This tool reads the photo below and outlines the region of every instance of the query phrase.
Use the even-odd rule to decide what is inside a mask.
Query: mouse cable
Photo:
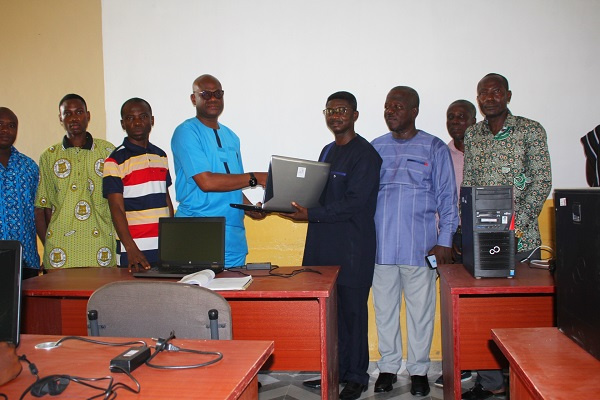
[[[91,339],[85,337],[75,336],[67,336],[62,338],[56,342],[55,346],[59,346],[61,344],[65,341],[70,340],[78,340],[94,344],[104,345],[111,346],[130,346],[136,344],[142,344],[143,346],[147,346],[146,342],[142,340],[135,341],[121,342],[108,342]]]
[[[297,275],[301,273],[312,273],[323,274],[319,271],[311,268],[302,268],[294,270],[290,273],[277,273],[271,272],[279,267],[276,267],[269,271],[269,272],[268,276],[272,276],[286,278],[290,278]]]
[[[29,361],[26,356],[25,354],[18,356],[19,360],[21,361],[25,361],[28,365],[31,374],[35,376],[38,381],[39,379],[38,370],[35,364]]]
[[[32,392],[35,386],[43,382],[47,382],[51,380],[65,379],[72,382],[100,391],[100,393],[88,398],[90,400],[102,397],[105,399],[115,399],[117,396],[116,390],[120,389],[124,389],[136,394],[140,393],[141,389],[140,383],[127,371],[116,366],[135,383],[136,388],[133,388],[121,382],[115,383],[113,376],[107,376],[96,378],[89,378],[67,375],[62,375],[58,374],[36,379],[36,381],[26,388],[20,398],[20,400],[24,399],[27,394]],[[108,381],[108,387],[103,387],[92,383],[98,382],[100,381]]]
[[[156,339],[157,343],[155,347],[155,350],[145,363],[149,367],[157,369],[187,369],[198,368],[214,364],[223,358],[223,354],[220,352],[205,351],[190,349],[183,349],[168,342],[175,338],[175,334],[173,330],[167,339],[160,338]],[[206,362],[188,365],[177,365],[169,366],[165,365],[151,364],[150,361],[156,357],[161,352],[165,350],[171,352],[183,352],[204,355],[214,355],[216,357]]]
[[[36,377],[36,381],[31,384],[25,391],[19,399],[23,399],[32,389],[32,388],[42,380],[47,381],[53,379],[58,379],[62,378],[101,391],[101,394],[91,397],[90,400],[101,396],[107,399],[113,399],[117,396],[115,392],[119,387],[134,393],[139,393],[141,389],[139,382],[128,372],[118,367],[116,367],[124,372],[133,381],[137,388],[137,390],[121,382],[114,383],[112,376],[107,376],[100,378],[88,378],[66,375],[50,375],[43,378],[40,378],[38,369],[35,364],[30,361],[25,355],[18,356],[19,360],[27,363],[31,374]],[[124,344],[119,344],[90,340],[84,340],[84,338],[76,337],[65,337],[58,342],[70,339],[77,339],[94,343],[112,345],[116,346],[118,345],[122,346],[134,344],[138,344],[140,342],[127,342]],[[92,382],[99,381],[102,380],[109,380],[109,384],[107,388],[87,383]]]
[[[540,245],[533,249],[527,257],[519,261],[523,263],[527,263],[530,268],[541,269],[546,269],[551,270],[554,264],[554,251],[550,246]],[[550,254],[550,258],[546,259],[532,259],[533,255],[538,249],[546,251]]]

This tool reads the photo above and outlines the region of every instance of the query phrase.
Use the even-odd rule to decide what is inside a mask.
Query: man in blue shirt
[[[185,121],[176,128],[171,141],[176,177],[175,187],[176,191],[176,199],[179,203],[175,217],[203,217],[222,216],[226,217],[225,246],[225,268],[245,265],[245,259],[248,251],[243,220],[244,211],[230,207],[230,203],[250,203],[242,193],[243,188],[266,184],[266,173],[244,173],[240,148],[240,141],[236,134],[226,126],[219,123],[218,119],[224,108],[224,92],[220,83],[215,77],[205,74],[197,78],[193,84],[193,92],[190,97],[196,109],[196,116]],[[253,218],[264,218],[264,213],[245,212]]]
[[[17,136],[18,126],[17,116],[9,109],[5,107],[0,107],[0,240],[15,240],[20,241],[23,247],[23,259],[24,263],[23,278],[34,276],[38,274],[40,267],[39,254],[37,250],[36,229],[34,215],[34,204],[36,191],[39,179],[39,169],[34,161],[21,153],[13,146]]]
[[[408,356],[406,367],[411,377],[411,395],[426,396],[430,390],[427,377],[430,361],[429,356],[433,334],[436,293],[436,271],[427,267],[426,255],[435,255],[438,264],[451,263],[452,238],[458,224],[457,196],[453,166],[448,146],[440,139],[416,128],[415,121],[419,111],[419,97],[414,88],[399,86],[392,89],[387,96],[384,108],[384,117],[390,132],[376,139],[372,143],[383,159],[375,220],[377,236],[377,250],[373,286],[374,301],[379,347],[381,358],[378,363],[380,373],[374,388],[376,392],[390,391],[401,366],[402,356],[402,345],[399,321],[400,303],[403,291],[406,305],[408,340]]]

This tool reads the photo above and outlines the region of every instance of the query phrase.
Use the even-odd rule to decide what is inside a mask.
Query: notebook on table
[[[0,341],[5,342],[10,342],[18,347],[20,335],[20,322],[21,296],[22,246],[19,241],[0,241]]]
[[[192,273],[207,269],[211,270],[217,273],[223,271],[225,258],[225,217],[170,217],[159,219],[159,234],[158,238],[159,262],[149,270],[145,270],[133,273],[134,277],[153,278],[181,278]]]
[[[327,163],[281,156],[273,155],[270,162],[266,184],[263,197],[262,206],[243,204],[230,204],[231,207],[238,208],[248,211],[273,212],[291,213],[297,211],[290,203],[295,202],[301,206],[308,208],[318,206],[320,197],[327,181],[329,174],[330,164]]]

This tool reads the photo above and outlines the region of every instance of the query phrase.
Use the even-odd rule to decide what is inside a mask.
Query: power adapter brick
[[[114,358],[110,362],[110,367],[109,367],[112,372],[132,372],[146,361],[150,357],[151,353],[150,348],[146,346],[142,346],[140,347],[133,347]]]
[[[249,270],[270,270],[271,268],[271,263],[269,262],[265,262],[263,263],[247,263],[246,265],[246,269]]]

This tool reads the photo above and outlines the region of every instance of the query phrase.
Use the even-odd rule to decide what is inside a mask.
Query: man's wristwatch
[[[250,177],[249,184],[250,187],[256,187],[258,182],[256,177],[255,176],[252,172],[249,172]]]

